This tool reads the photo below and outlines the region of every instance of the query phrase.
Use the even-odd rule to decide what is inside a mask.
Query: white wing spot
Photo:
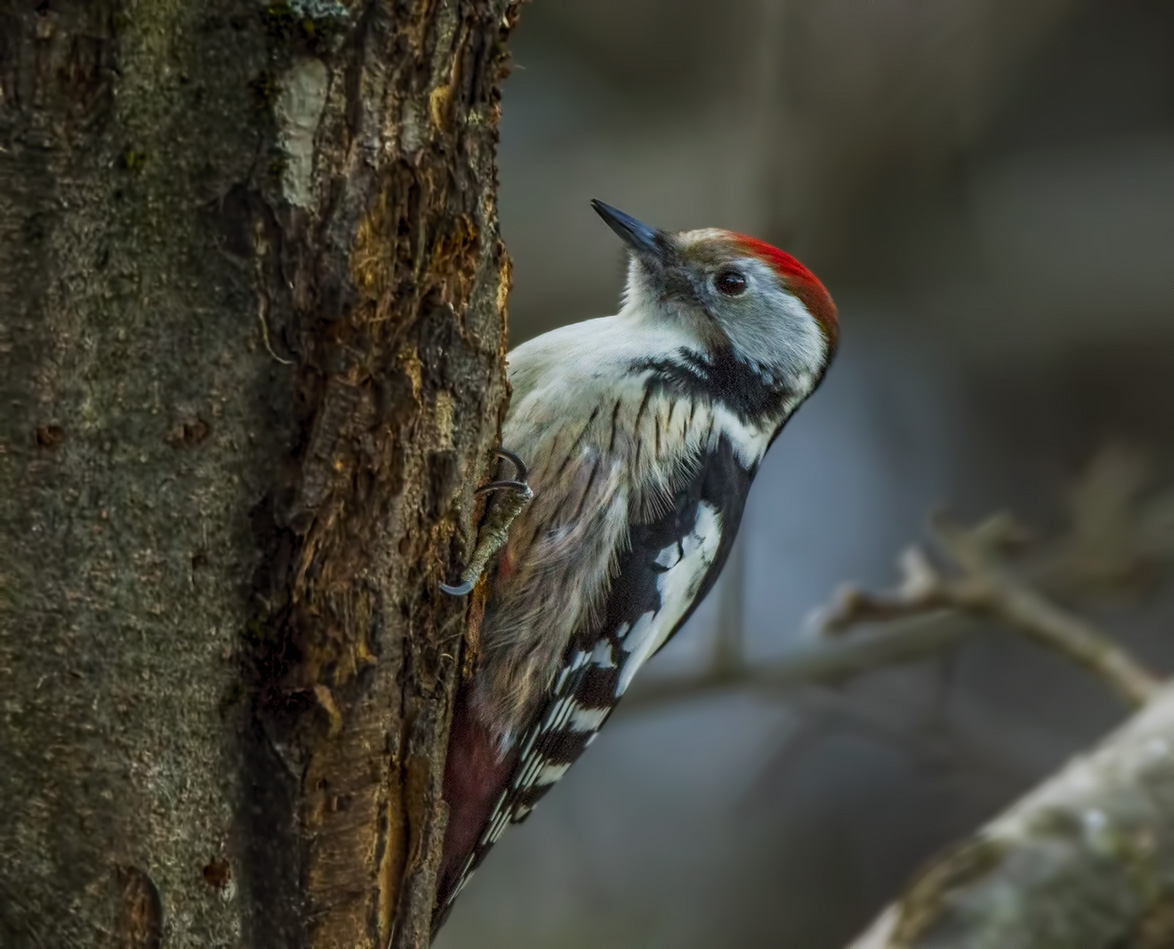
[[[563,777],[570,766],[570,762],[561,764],[547,764],[539,773],[534,782],[536,785],[548,785],[553,784]]]
[[[679,563],[683,555],[683,550],[680,544],[675,543],[664,548],[658,555],[654,562],[659,566],[665,569],[671,569]]]
[[[601,668],[614,668],[616,664],[613,654],[611,640],[606,639],[601,639],[597,642],[591,655],[591,659],[592,665]],[[620,636],[624,635],[621,631]]]
[[[570,674],[570,666],[564,666],[559,673],[554,684],[554,690],[556,693],[561,691],[564,686],[566,681]]]
[[[575,732],[595,732],[601,727],[611,709],[605,708],[597,709],[578,706],[571,715],[569,725]]]

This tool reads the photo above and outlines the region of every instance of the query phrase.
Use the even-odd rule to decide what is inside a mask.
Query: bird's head
[[[631,257],[623,314],[631,318],[672,327],[688,339],[699,356],[744,367],[778,389],[806,395],[820,381],[835,352],[838,339],[837,310],[829,294],[814,274],[790,255],[760,240],[717,228],[670,233],[655,228],[597,200],[592,201],[595,210],[628,247]]]

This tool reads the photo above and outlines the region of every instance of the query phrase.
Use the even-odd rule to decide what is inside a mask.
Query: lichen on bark
[[[970,949],[1117,949],[1158,949],[1171,945],[1174,898],[1174,722],[1174,686],[1166,685],[1141,712],[1096,748],[1072,762],[954,851],[943,856],[853,945],[853,949],[936,949],[955,946]]]

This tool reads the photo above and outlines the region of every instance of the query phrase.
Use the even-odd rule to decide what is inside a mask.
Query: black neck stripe
[[[784,404],[791,393],[786,386],[758,367],[737,358],[729,347],[722,347],[706,357],[688,348],[680,348],[674,356],[634,361],[631,367],[637,371],[647,370],[651,372],[646,384],[650,390],[667,390],[673,394],[723,404],[746,423],[782,416]]]

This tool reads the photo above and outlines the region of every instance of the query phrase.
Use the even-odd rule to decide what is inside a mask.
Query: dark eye
[[[730,296],[737,296],[744,292],[747,286],[746,277],[738,270],[729,268],[721,271],[715,276],[714,283],[716,289],[723,294]]]

